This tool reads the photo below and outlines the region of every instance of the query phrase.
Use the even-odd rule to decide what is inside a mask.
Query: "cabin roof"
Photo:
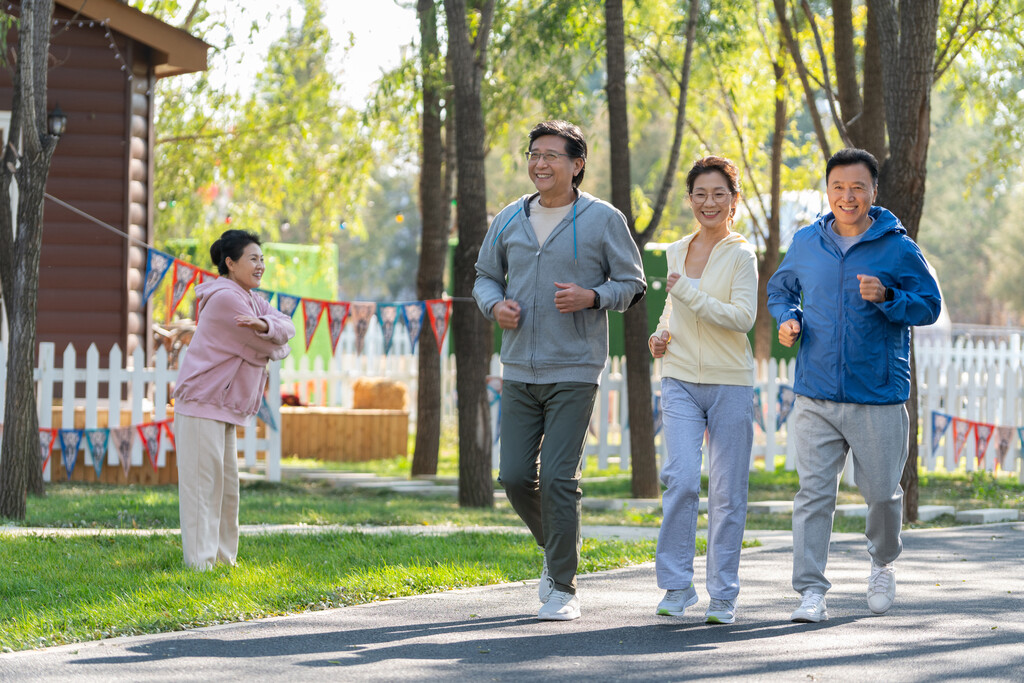
[[[186,32],[125,4],[118,0],[55,0],[55,5],[60,6],[91,20],[105,22],[109,28],[151,48],[153,52],[153,68],[158,78],[207,70],[207,53],[210,45]]]

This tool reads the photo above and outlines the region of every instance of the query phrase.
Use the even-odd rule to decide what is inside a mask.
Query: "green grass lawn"
[[[182,566],[180,541],[176,535],[112,535],[65,538],[0,536],[0,651],[12,651],[124,635],[170,631],[269,616],[326,609],[448,589],[537,578],[541,569],[541,555],[530,537],[520,534],[487,534],[463,532],[445,536],[377,535],[354,533],[272,534],[241,537],[238,566],[197,573]],[[654,541],[625,542],[584,540],[580,573],[588,573],[652,560]],[[525,613],[537,607],[531,603],[523,607]]]

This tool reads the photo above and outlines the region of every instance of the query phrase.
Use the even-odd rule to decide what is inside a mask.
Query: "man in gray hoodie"
[[[483,314],[502,328],[503,385],[501,403],[501,445],[499,479],[513,507],[528,526],[545,555],[538,593],[542,604],[537,618],[545,620],[572,620],[581,616],[575,578],[580,556],[580,480],[582,455],[598,386],[608,353],[607,309],[624,311],[644,297],[646,286],[640,255],[621,213],[611,205],[577,189],[585,171],[587,144],[579,127],[564,121],[539,122],[529,134],[528,171],[537,191],[508,205],[494,218],[479,254],[474,296]]]

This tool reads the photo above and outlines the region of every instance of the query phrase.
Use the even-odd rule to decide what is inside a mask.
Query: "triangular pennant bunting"
[[[302,303],[304,318],[304,328],[306,349],[308,352],[311,341],[316,330],[325,307],[325,302],[311,299],[301,299]]]
[[[137,430],[154,471],[157,471],[157,462],[162,431],[162,423],[145,423],[137,426]]]
[[[428,315],[436,338],[439,350],[442,346],[443,340],[447,331],[451,308],[451,300],[434,299],[426,301]]]
[[[1018,427],[1017,430],[1022,452],[1024,452],[1024,427]]]
[[[776,424],[776,430],[780,429],[787,419],[795,403],[795,399],[796,395],[792,387],[785,385],[781,385],[778,390]]]
[[[391,303],[383,303],[377,305],[377,316],[382,331],[384,354],[388,354],[392,345],[393,339],[397,324],[399,312],[398,305]]]
[[[40,448],[41,448],[40,458],[42,465],[42,469],[45,470],[48,464],[53,445],[56,437],[56,429],[41,428],[39,431]]]
[[[175,260],[172,256],[151,248],[147,250],[147,259],[144,288],[143,293],[143,304],[150,298],[162,281],[168,270]]]
[[[258,288],[251,290],[256,294],[262,298],[269,304],[272,302],[275,292]]]
[[[1013,427],[1001,426],[997,426],[995,434],[995,458],[1003,470],[1008,469],[1009,464],[1007,460],[1014,431]]]
[[[93,461],[93,466],[98,481],[105,462],[108,450],[110,430],[106,429],[86,429],[84,432],[86,443]]]
[[[335,352],[337,346],[349,315],[350,305],[348,302],[327,302],[327,312],[332,354]]]
[[[276,431],[278,430],[277,423],[274,414],[267,401],[265,393],[261,400],[261,403],[256,416],[265,423],[269,429]]]
[[[299,297],[279,292],[277,294],[277,302],[278,310],[289,317],[293,317],[301,301],[301,297]]]
[[[422,326],[426,306],[424,302],[420,301],[403,304],[401,307],[403,319],[409,336],[411,347],[411,351],[415,352]]]
[[[66,473],[67,479],[70,480],[77,461],[78,452],[83,436],[83,430],[77,429],[59,429],[59,435],[60,445],[62,453],[62,460]]]
[[[941,440],[952,421],[952,416],[936,411],[932,411],[932,425],[931,450],[933,457],[939,446]]]
[[[353,319],[356,340],[356,353],[362,355],[365,344],[365,337],[368,332],[370,322],[373,318],[376,311],[376,304],[368,302],[355,302],[351,304],[351,315]]]
[[[984,462],[986,450],[993,434],[995,430],[995,425],[983,423],[974,423],[975,441],[975,447],[976,461],[980,464]]]
[[[762,403],[760,387],[754,387],[752,402],[753,420],[761,428],[762,432],[765,432],[764,412]]]
[[[954,442],[954,462],[958,464],[961,453],[974,424],[970,421],[955,417],[953,417],[952,422]]]
[[[131,453],[134,440],[135,431],[131,426],[117,428],[110,430],[118,453],[120,463],[125,476],[127,477],[131,464]]]
[[[166,435],[170,442],[170,448],[175,451],[176,445],[172,424],[173,426],[173,418],[169,418],[159,422],[162,426],[162,432]]]
[[[199,270],[194,266],[183,261],[175,259],[174,264],[174,269],[172,277],[172,290],[171,303],[167,317],[169,322],[177,309],[188,290],[196,279]]]

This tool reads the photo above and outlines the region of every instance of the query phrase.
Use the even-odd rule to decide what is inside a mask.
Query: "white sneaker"
[[[705,615],[706,619],[706,623],[719,624],[732,624],[735,620],[735,599],[731,600],[724,599],[710,598],[710,604]]]
[[[867,596],[868,605],[871,611],[876,614],[882,614],[890,608],[895,598],[896,584],[893,564],[883,565],[877,564],[872,560]]]
[[[800,607],[791,614],[791,621],[796,622],[815,623],[829,619],[824,594],[815,592],[808,590],[802,594],[802,601]]]
[[[545,604],[540,608],[537,618],[541,620],[550,620],[565,621],[578,619],[581,615],[579,599],[576,595],[556,590],[552,590]]]
[[[682,616],[686,608],[695,604],[698,600],[698,596],[692,583],[687,589],[675,589],[667,590],[665,595],[657,607],[656,614],[663,616]]]
[[[543,560],[543,567],[538,586],[538,596],[541,603],[547,603],[551,594],[554,589],[554,581],[549,577],[547,558],[546,560],[546,553]]]

